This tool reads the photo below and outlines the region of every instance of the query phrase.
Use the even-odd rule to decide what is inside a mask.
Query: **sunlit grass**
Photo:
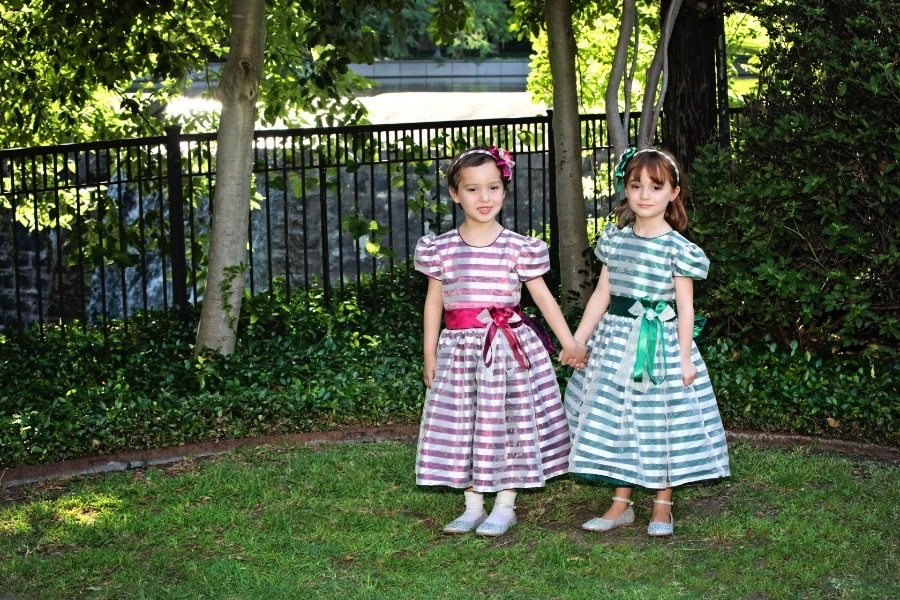
[[[5,490],[0,510],[0,598],[608,598],[886,598],[900,595],[896,497],[900,497],[900,470],[894,465],[827,454],[755,448],[741,442],[731,445],[733,477],[721,483],[686,487],[675,494],[676,537],[651,540],[645,532],[653,495],[636,490],[637,525],[605,534],[583,533],[578,524],[604,510],[612,490],[559,477],[542,490],[522,492],[517,500],[520,525],[499,539],[443,535],[439,530],[461,510],[460,493],[415,487],[412,470],[415,449],[412,443],[384,442],[317,446],[264,446],[173,466]]]

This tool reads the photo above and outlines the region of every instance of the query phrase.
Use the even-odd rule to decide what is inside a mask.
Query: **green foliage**
[[[413,0],[365,0],[319,1],[277,0],[267,4],[267,44],[261,100],[260,118],[263,124],[270,125],[279,121],[296,122],[300,110],[314,115],[318,126],[335,126],[360,121],[365,111],[354,99],[358,91],[371,85],[348,69],[351,63],[372,63],[378,48],[378,34],[364,23],[366,12],[372,10],[396,16]]]
[[[227,4],[219,0],[208,3],[176,3],[171,0],[156,2],[140,0],[129,3],[127,11],[111,0],[76,2],[69,0],[14,0],[0,5],[0,53],[8,75],[0,79],[0,146],[43,144],[71,140],[100,139],[135,135],[152,115],[155,101],[165,100],[173,90],[170,84],[222,52],[219,41],[225,38],[226,25],[220,16],[228,14]],[[197,4],[207,11],[202,16],[194,11]]]
[[[702,344],[701,349],[710,372],[725,427],[867,440],[897,445],[900,441],[900,405],[896,402],[900,394],[900,355],[893,351],[873,351],[852,355],[834,354],[818,355],[801,350],[797,341],[785,346],[770,341],[749,345],[725,338]]]
[[[221,65],[229,51],[231,2],[223,0],[204,2],[134,1],[123,11],[120,3],[109,0],[78,2],[71,0],[17,0],[0,4],[0,57],[8,72],[0,81],[0,146],[5,147],[158,135],[172,119],[158,109],[188,87],[205,88],[211,97],[217,84]],[[364,111],[352,98],[369,84],[349,70],[349,63],[373,61],[378,44],[377,34],[362,22],[366,10],[395,16],[413,0],[357,0],[325,1],[274,0],[267,3],[267,42],[261,98],[261,122],[267,126],[282,120],[295,123],[301,114],[313,114],[318,125],[359,121]],[[187,115],[184,122],[204,126],[213,125]]]
[[[896,117],[900,111],[900,73],[895,66],[900,50],[900,4],[886,1],[817,0],[803,3],[775,2],[757,9],[772,41],[761,62],[759,96],[746,108],[746,118],[734,137],[734,149],[728,153],[709,146],[694,164],[693,180],[700,209],[693,217],[693,237],[708,253],[714,266],[707,286],[708,310],[716,327],[759,340],[767,335],[785,345],[796,339],[802,349],[817,353],[839,349],[857,353],[872,347],[897,348],[900,340],[898,253],[900,136]]]
[[[121,451],[241,437],[334,429],[344,424],[378,424],[417,421],[425,394],[421,381],[421,311],[425,293],[425,279],[405,266],[363,283],[360,293],[326,302],[321,289],[288,291],[280,281],[271,292],[244,299],[237,349],[229,357],[207,352],[195,358],[192,344],[198,309],[193,312],[190,325],[180,325],[176,314],[156,313],[136,316],[126,327],[111,322],[107,327],[51,329],[27,331],[21,339],[0,337],[0,465],[13,466]],[[900,409],[897,404],[900,363],[895,352],[873,350],[857,355],[812,353],[796,344],[743,344],[732,340],[708,338],[701,343],[727,427],[843,437],[896,444]],[[559,383],[564,386],[571,369],[558,366]]]
[[[239,325],[239,344],[231,356],[205,353],[193,358],[193,327],[181,327],[175,314],[145,314],[130,321],[128,328],[111,323],[109,329],[46,329],[42,340],[37,330],[30,330],[20,339],[0,339],[0,380],[5,381],[0,396],[0,465],[28,464],[123,450],[176,445],[180,443],[297,431],[330,429],[348,422],[371,424],[417,418],[424,394],[421,378],[421,328],[417,318],[424,300],[424,283],[398,267],[394,276],[366,282],[360,295],[326,303],[320,290],[290,292],[281,284],[269,293],[245,299]]]
[[[576,67],[581,112],[605,112],[605,96],[618,38],[622,8],[620,2],[575,2],[574,28],[577,48]],[[513,1],[515,9],[514,28],[521,36],[530,36],[534,49],[528,81],[528,90],[538,99],[551,106],[553,88],[548,56],[549,46],[546,31],[541,27],[534,27],[535,23],[543,24],[542,7],[528,0]],[[735,105],[743,102],[737,91],[737,60],[747,70],[754,71],[757,61],[757,53],[767,44],[765,34],[754,17],[740,13],[731,13],[726,19],[725,26],[731,99]],[[660,6],[658,2],[638,2],[638,47],[631,96],[633,106],[640,106],[644,92],[645,76],[653,58],[660,31]],[[630,53],[628,63],[630,73],[633,57]],[[634,39],[630,51],[634,53]]]
[[[742,106],[744,102],[743,96],[755,90],[759,64],[759,56],[768,45],[769,41],[766,31],[756,17],[740,12],[725,15],[725,35],[729,90],[729,104],[733,106]]]
[[[621,16],[621,6],[615,2],[603,2],[584,6],[573,15],[573,25],[577,49],[576,59],[577,85],[582,112],[605,112],[604,98],[615,51]],[[632,92],[633,102],[639,103],[642,96],[644,76],[652,60],[659,31],[659,6],[655,3],[640,2],[638,7],[640,33],[635,83]],[[549,41],[545,30],[541,30],[531,39],[534,49],[528,81],[528,90],[538,99],[549,105],[553,104],[553,84],[549,61]],[[529,25],[523,21],[519,26],[522,31]]]
[[[378,34],[380,54],[388,58],[401,59],[424,55],[456,58],[471,56],[482,58],[496,55],[503,43],[514,39],[507,24],[512,13],[505,0],[487,0],[473,4],[458,0],[411,0],[397,15],[374,9],[367,11],[363,23]]]

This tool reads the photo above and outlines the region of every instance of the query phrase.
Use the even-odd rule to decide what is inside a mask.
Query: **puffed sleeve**
[[[550,267],[548,246],[544,241],[537,238],[529,237],[525,237],[516,264],[515,269],[520,281],[528,281],[541,276],[549,271]]]
[[[679,249],[673,258],[673,272],[674,276],[688,277],[693,279],[700,280],[706,279],[708,273],[710,262],[702,249],[694,243],[686,241]]]
[[[443,271],[438,252],[435,235],[425,235],[419,239],[416,245],[414,253],[414,261],[415,269],[431,279],[441,279]]]
[[[608,260],[611,248],[611,240],[612,234],[618,231],[618,229],[610,218],[599,238],[594,252],[596,257],[604,264],[608,264]]]

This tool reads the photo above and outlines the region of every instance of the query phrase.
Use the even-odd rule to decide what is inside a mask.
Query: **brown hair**
[[[655,183],[662,185],[668,182],[674,187],[680,187],[680,191],[667,206],[664,215],[666,221],[675,231],[682,231],[688,226],[688,219],[684,203],[684,198],[687,194],[687,183],[684,178],[684,172],[674,155],[663,150],[653,149],[650,151],[641,151],[635,154],[629,161],[624,172],[624,181],[626,185],[635,179],[639,179],[642,173],[646,172],[649,178]],[[635,216],[629,207],[626,196],[620,203],[615,212],[617,227],[622,228],[634,222]]]
[[[448,181],[448,187],[455,190],[458,188],[461,173],[463,169],[471,167],[478,167],[490,161],[496,164],[497,158],[488,147],[474,147],[461,153],[454,158],[451,163],[447,173]],[[510,178],[503,175],[499,165],[498,167],[506,192],[509,192]]]

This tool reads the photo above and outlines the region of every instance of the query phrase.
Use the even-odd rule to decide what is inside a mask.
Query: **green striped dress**
[[[699,372],[692,386],[683,386],[678,343],[674,280],[675,276],[705,279],[710,262],[702,250],[675,231],[653,238],[638,237],[629,225],[621,230],[611,227],[600,238],[595,253],[608,269],[611,293],[618,308],[605,313],[589,340],[590,358],[586,368],[575,371],[566,388],[565,402],[572,440],[569,469],[575,476],[601,480],[618,485],[662,489],[688,483],[730,476],[729,463],[725,434],[707,369],[695,343],[692,347],[692,359]],[[653,316],[660,313],[658,341],[648,353],[647,362],[637,361],[641,323],[646,319],[656,328]],[[654,312],[645,313],[640,299],[651,298],[649,305]],[[621,306],[631,306],[631,314],[622,312]],[[660,312],[664,300],[671,308]]]

